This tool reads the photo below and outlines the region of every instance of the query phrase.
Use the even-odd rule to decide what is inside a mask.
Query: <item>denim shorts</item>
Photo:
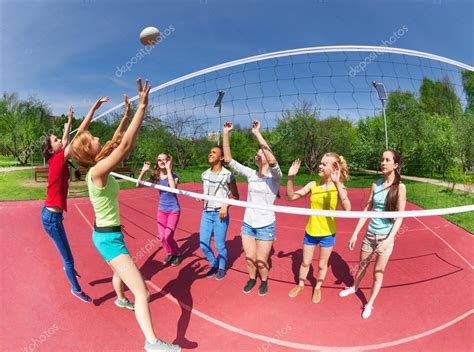
[[[257,239],[255,240],[271,241],[275,240],[275,222],[269,225],[263,227],[257,228],[255,228],[251,226],[244,222],[241,229],[241,233],[245,235]]]
[[[304,245],[314,246],[319,245],[322,247],[333,247],[335,244],[335,240],[336,234],[334,234],[326,236],[312,236],[307,233],[305,233],[304,241]]]
[[[109,232],[105,233],[101,232],[96,232],[94,229],[92,238],[94,245],[99,253],[107,263],[121,254],[129,254],[124,242],[123,236],[121,232]]]

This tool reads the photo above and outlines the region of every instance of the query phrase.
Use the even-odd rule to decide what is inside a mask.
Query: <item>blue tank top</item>
[[[393,227],[393,223],[390,218],[372,218],[368,226],[368,232],[377,235],[388,235]],[[390,188],[382,189],[383,179],[378,179],[376,183],[373,196],[373,211],[384,211],[386,199]]]

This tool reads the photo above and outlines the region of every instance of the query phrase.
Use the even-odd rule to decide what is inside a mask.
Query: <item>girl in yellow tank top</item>
[[[294,161],[288,173],[287,192],[287,200],[296,200],[310,193],[310,203],[311,209],[320,210],[336,210],[340,200],[343,209],[349,211],[351,208],[346,189],[343,184],[349,177],[347,164],[343,157],[335,153],[326,153],[321,160],[318,170],[318,175],[322,177],[319,184],[315,181],[310,182],[303,188],[295,192],[293,188],[293,179],[297,174],[301,164],[299,159]],[[310,216],[306,228],[303,250],[303,260],[299,272],[299,282],[289,293],[290,298],[296,297],[304,288],[305,281],[307,277],[316,245],[320,245],[319,260],[319,269],[316,286],[312,296],[313,303],[319,303],[321,299],[321,287],[327,272],[328,266],[328,261],[335,243],[336,227],[336,217]]]

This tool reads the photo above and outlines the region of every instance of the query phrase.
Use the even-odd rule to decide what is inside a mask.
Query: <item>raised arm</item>
[[[68,139],[72,124],[73,114],[73,109],[71,105],[68,109],[68,120],[65,126],[62,138],[62,141],[63,147],[66,147],[68,143]]]
[[[223,144],[224,158],[224,162],[227,164],[231,162],[232,160],[231,150],[230,143],[230,132],[233,128],[233,126],[232,122],[226,122],[224,123],[223,134]]]
[[[92,106],[88,113],[80,125],[77,131],[77,134],[86,130],[87,130],[92,120],[94,114],[96,110],[98,110],[102,104],[107,102],[109,101],[109,97],[107,95],[106,97],[102,97],[97,100]]]
[[[177,177],[176,180],[173,176],[172,169],[172,163],[173,161],[171,156],[169,156],[169,157],[165,163],[165,167],[167,171],[167,178],[169,185],[169,187],[175,189],[177,188],[178,181]]]
[[[73,117],[73,108],[70,106],[68,109],[68,120],[66,124],[65,125],[63,134],[62,139],[62,144],[64,148],[64,161],[65,163],[68,159],[70,154],[69,139],[69,134],[71,130],[72,123]]]
[[[360,218],[352,235],[349,242],[349,249],[352,250],[354,249],[357,239],[359,233],[362,228],[365,224],[367,222],[368,218]],[[375,188],[375,184],[372,184],[372,186],[369,197],[363,211],[367,211],[373,208],[373,195]]]
[[[292,164],[288,172],[287,189],[287,200],[292,201],[292,200],[296,200],[300,198],[305,196],[311,189],[311,188],[314,183],[314,181],[313,181],[309,183],[303,188],[295,192],[294,189],[294,185],[293,180],[294,178],[297,174],[301,165],[301,161],[297,158]]]
[[[334,167],[335,167],[333,171],[331,173],[330,177],[332,181],[336,187],[338,192],[338,196],[341,202],[342,206],[345,211],[350,211],[351,209],[351,205],[346,188],[345,187],[341,181],[340,183],[341,174],[341,170],[340,166],[338,162],[335,162]]]
[[[134,117],[125,133],[119,146],[108,156],[98,162],[95,167],[92,175],[93,181],[99,186],[102,184],[106,184],[106,180],[109,173],[118,165],[119,165],[132,149],[134,142],[138,135],[144,116],[146,108],[148,104],[148,95],[151,88],[146,79],[145,84],[143,87],[141,79],[137,79],[137,86],[139,98],[139,104],[134,116]]]
[[[252,132],[256,138],[268,162],[270,167],[273,167],[277,165],[277,161],[273,153],[267,143],[263,137],[260,132],[260,125],[261,127],[260,121],[256,120],[255,120],[253,121],[252,122]]]
[[[120,122],[120,123],[115,132],[112,139],[115,140],[117,139],[119,134],[123,132],[124,132],[126,126],[130,115],[130,103],[127,95],[124,95],[124,106],[125,112],[123,117]]]
[[[145,161],[139,175],[136,183],[136,187],[142,187],[141,181],[143,181],[144,176],[146,172],[150,169],[150,163],[149,161]]]

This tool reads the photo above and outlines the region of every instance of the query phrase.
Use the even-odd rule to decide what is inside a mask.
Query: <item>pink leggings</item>
[[[174,238],[174,234],[180,215],[180,211],[171,212],[159,211],[159,209],[157,213],[158,231],[158,236],[162,244],[168,255],[180,255],[178,245]]]

